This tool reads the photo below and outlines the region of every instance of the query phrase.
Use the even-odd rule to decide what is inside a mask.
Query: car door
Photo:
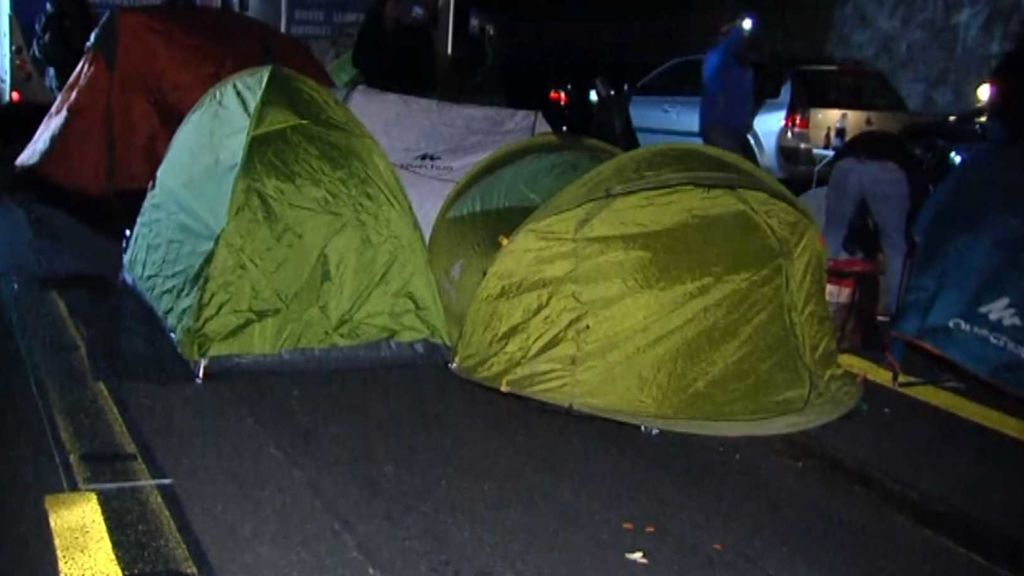
[[[630,115],[641,146],[663,143],[701,143],[699,117],[702,81],[702,57],[695,56],[673,60],[659,68],[638,83],[630,102]]]

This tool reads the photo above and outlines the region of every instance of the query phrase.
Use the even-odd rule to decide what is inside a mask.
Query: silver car
[[[824,163],[841,144],[861,132],[871,130],[898,132],[916,119],[907,110],[905,102],[882,73],[860,64],[815,64],[811,65],[777,66],[755,65],[755,107],[757,111],[748,138],[762,168],[781,179],[806,179],[812,177],[816,167]],[[702,55],[675,59],[660,67],[637,84],[630,103],[630,115],[641,146],[670,142],[701,143],[699,114],[702,88]]]

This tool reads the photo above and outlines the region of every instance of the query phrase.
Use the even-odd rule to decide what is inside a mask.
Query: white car
[[[789,66],[755,65],[755,107],[757,111],[748,138],[761,167],[778,178],[809,179],[817,167],[830,157],[834,149],[860,132],[871,130],[897,132],[914,121],[902,98],[882,73],[860,64],[804,64]],[[702,55],[674,59],[660,67],[637,84],[630,102],[630,116],[641,146],[670,142],[701,143],[699,114],[702,88]]]

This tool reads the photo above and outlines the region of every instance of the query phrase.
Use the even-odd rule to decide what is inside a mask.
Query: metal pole
[[[288,18],[289,0],[281,0],[281,32],[287,34],[288,32]]]
[[[454,10],[455,0],[448,0],[448,21],[447,44],[447,55],[451,58],[453,51],[454,16]]]
[[[12,67],[13,63],[13,56],[12,52],[13,36],[14,17],[11,10],[10,0],[0,0],[0,104],[8,104],[13,81]]]

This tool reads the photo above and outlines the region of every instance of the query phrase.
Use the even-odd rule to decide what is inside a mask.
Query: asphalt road
[[[125,364],[119,377],[111,363],[107,376],[129,422],[174,484],[193,531],[218,574],[515,574],[622,573],[633,568],[622,554],[644,549],[655,573],[785,574],[992,573],[988,568],[843,478],[781,451],[778,439],[726,440],[677,435],[646,436],[634,427],[562,413],[528,401],[500,395],[452,377],[442,366],[325,374],[316,372],[240,379],[211,379],[200,386],[184,378],[156,381],[134,378]],[[100,327],[101,311],[94,293],[67,291],[73,314],[97,327],[87,340],[114,350],[122,339]],[[163,367],[159,357],[148,358],[144,370],[176,371],[169,354]],[[653,534],[623,531],[623,521],[656,528]],[[120,309],[121,322],[141,316],[130,302]]]
[[[47,427],[33,393],[33,384],[5,314],[0,313],[0,426],[0,568],[0,572],[11,574],[40,575],[56,574],[56,564],[43,504],[45,496],[65,489],[47,437]]]
[[[196,385],[154,317],[134,295],[111,281],[81,277],[91,269],[107,275],[118,244],[65,222],[56,226],[48,210],[32,210],[24,221],[43,235],[27,243],[12,224],[3,227],[7,266],[41,280],[38,289],[58,292],[85,341],[92,370],[105,382],[154,476],[173,479],[169,502],[200,566],[218,575],[433,574],[458,575],[513,574],[1004,574],[1021,569],[1019,540],[1024,531],[1024,445],[884,389],[869,387],[862,406],[840,421],[808,433],[761,439],[724,439],[662,433],[651,437],[632,426],[567,413],[461,381],[440,365],[217,378]],[[41,497],[62,488],[31,389],[31,378],[9,330],[0,330],[2,439],[0,564],[19,574],[55,574]],[[642,550],[651,564],[641,567],[623,555]],[[33,309],[20,309],[22,322],[43,321]],[[10,252],[16,245],[33,251],[28,259]],[[67,362],[55,349],[49,361]]]
[[[1022,446],[885,390],[870,388],[863,407],[843,420],[810,433],[763,439],[722,439],[673,434],[645,435],[636,427],[566,413],[456,379],[442,366],[212,378],[196,385],[152,316],[130,292],[100,281],[77,280],[56,284],[85,339],[96,374],[108,384],[156,475],[172,478],[183,529],[215,574],[626,574],[636,570],[661,574],[1004,574],[915,513],[919,498],[893,499],[887,486],[865,481],[875,467],[906,481],[917,496],[932,491],[927,501],[966,506],[1016,532],[993,531],[996,540],[1021,533],[1021,499],[1012,491],[1021,481]],[[623,554],[642,549],[651,564],[634,566]],[[967,534],[968,547],[990,541],[987,534]],[[964,501],[949,499],[963,485],[973,490]]]

